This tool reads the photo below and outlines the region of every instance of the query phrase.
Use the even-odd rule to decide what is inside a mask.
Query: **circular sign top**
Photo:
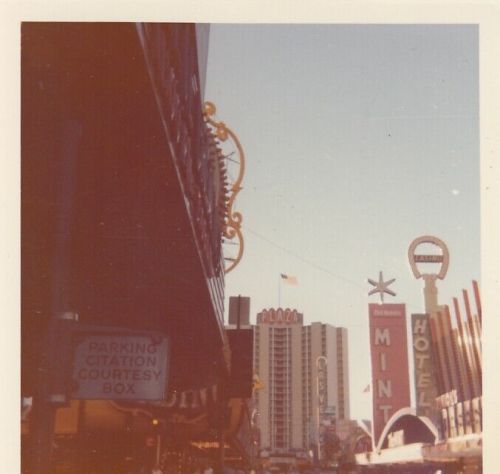
[[[441,267],[438,273],[436,274],[437,278],[442,279],[446,276],[449,264],[449,252],[445,243],[439,238],[432,236],[422,236],[415,239],[410,245],[408,251],[408,256],[411,268],[414,275],[417,279],[422,277],[422,274],[417,267],[417,263],[442,263]],[[432,244],[441,249],[442,253],[440,254],[416,254],[415,251],[418,246],[425,243]]]

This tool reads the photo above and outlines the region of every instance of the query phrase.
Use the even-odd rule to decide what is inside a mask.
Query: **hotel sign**
[[[436,406],[441,409],[443,408],[447,408],[454,405],[458,403],[458,398],[457,391],[458,390],[454,389],[444,394],[439,395],[436,399]]]
[[[459,436],[469,435],[473,433],[482,433],[482,399],[479,397],[461,402],[456,401],[453,403],[455,399],[454,394],[450,394],[450,398],[446,403],[450,402],[450,404],[441,408],[441,418],[443,437],[445,440]]]
[[[374,444],[376,445],[383,429],[390,417],[401,408],[410,406],[410,397],[407,352],[406,315],[404,304],[369,304],[370,335],[373,387],[372,393],[373,399],[373,428]]]
[[[318,409],[321,416],[323,417],[327,408],[327,397],[326,399],[327,391],[327,364],[325,356],[319,356],[316,363],[317,371],[317,385],[318,405]]]
[[[432,341],[430,331],[430,322],[428,314],[412,314],[411,325],[412,323],[413,349],[414,371],[417,415],[422,416],[426,416],[432,419],[435,418],[435,399],[437,395],[432,356]]]
[[[257,323],[259,324],[263,323],[272,324],[294,324],[298,323],[302,324],[303,315],[298,313],[297,310],[285,309],[279,308],[277,309],[266,309],[260,312],[257,316]]]

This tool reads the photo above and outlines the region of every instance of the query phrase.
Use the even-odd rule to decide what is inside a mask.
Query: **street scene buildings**
[[[295,451],[307,454],[311,448],[318,446],[318,436],[325,437],[328,425],[333,434],[335,420],[349,419],[348,341],[346,329],[318,323],[303,326],[303,315],[294,310],[278,308],[274,308],[257,313],[257,324],[255,328],[254,359],[254,369],[263,385],[262,389],[255,392],[255,405],[260,433],[260,448],[269,454],[285,454]]]
[[[352,26],[288,31],[263,28],[261,36],[241,25],[248,56],[232,54],[224,25],[184,23],[24,22],[21,35],[21,473],[28,474],[393,473],[482,473],[483,409],[482,392],[482,308],[476,253],[466,256],[456,227],[441,227],[442,215],[407,218],[406,206],[417,206],[398,181],[391,187],[386,182],[400,152],[428,145],[407,122],[420,119],[422,102],[397,79],[394,83],[394,110],[373,112],[372,97],[383,97],[387,87],[370,88],[385,72],[367,49],[378,43],[397,48],[407,40],[409,52],[435,72],[443,63],[431,54],[430,66],[420,39],[427,32],[442,49],[450,77],[456,78],[452,53],[471,84],[454,84],[456,96],[473,97],[458,114],[438,111],[455,105],[452,95],[444,105],[435,96],[422,121],[446,122],[453,140],[427,130],[431,146],[449,148],[459,136],[473,137],[462,147],[476,154],[477,32],[474,28],[429,30]],[[270,124],[312,124],[288,111],[295,80],[305,95],[327,90],[338,108],[349,107],[331,133],[349,127],[335,139],[359,148],[350,160],[320,150],[315,154],[300,149],[298,133],[268,134]],[[269,48],[269,68],[249,67],[261,76],[257,90],[275,82],[286,92],[280,105],[267,98],[256,119],[241,95],[222,85],[226,79],[237,85],[238,65],[267,56],[260,42],[268,36],[270,46],[287,49],[281,55]],[[298,80],[305,71],[293,61],[312,57],[304,48],[287,45],[301,37],[321,58],[320,45],[327,45],[328,78],[321,87]],[[388,207],[362,193],[377,188],[382,199],[396,188],[397,217],[379,226],[371,211]],[[412,183],[429,151],[424,149],[403,168]],[[247,143],[279,144],[277,152],[248,157]],[[467,168],[459,142],[444,170]],[[348,71],[353,73],[331,90],[325,84]],[[225,108],[213,101],[207,92],[232,99]],[[375,163],[387,151],[395,162],[386,168]],[[476,223],[476,194],[470,193],[471,223]],[[308,148],[320,140],[309,135],[323,120],[304,133]],[[365,129],[348,138],[361,114]],[[305,275],[283,274],[285,262]],[[341,44],[347,45],[364,60],[356,62]],[[285,66],[295,68],[284,81],[278,77]],[[284,182],[292,168],[300,184]],[[475,252],[476,226],[463,224],[471,234]],[[234,69],[216,57],[223,49]],[[349,68],[330,66],[337,61],[353,61]],[[406,49],[391,61],[409,61]],[[443,80],[440,75],[428,88],[433,92]],[[327,173],[317,163],[325,161],[334,166]],[[351,86],[361,88],[342,103]],[[309,107],[322,114],[320,99]],[[455,46],[455,35],[471,50]],[[372,239],[381,247],[364,251]],[[466,171],[456,171],[458,178],[470,179]],[[381,74],[359,73],[366,66]],[[450,202],[462,191],[452,188]]]

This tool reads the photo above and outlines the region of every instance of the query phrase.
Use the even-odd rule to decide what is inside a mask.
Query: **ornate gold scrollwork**
[[[221,143],[225,142],[229,139],[235,145],[238,159],[232,161],[238,165],[238,174],[231,186],[225,207],[224,214],[224,221],[222,233],[224,238],[228,241],[232,241],[236,238],[236,241],[231,243],[238,246],[237,253],[234,257],[225,257],[225,273],[229,272],[236,267],[242,258],[244,247],[244,240],[241,230],[242,214],[233,210],[233,206],[237,195],[242,188],[241,183],[243,179],[245,168],[245,159],[243,149],[237,137],[231,129],[227,127],[225,123],[221,121],[217,121],[213,118],[216,112],[216,108],[214,104],[208,101],[204,103],[204,113],[208,124],[212,126],[218,139]]]

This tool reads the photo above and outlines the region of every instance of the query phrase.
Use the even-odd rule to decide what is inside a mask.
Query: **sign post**
[[[442,240],[434,236],[424,235],[413,240],[408,249],[408,258],[412,272],[415,278],[424,280],[424,294],[425,314],[412,314],[412,326],[415,386],[417,415],[425,415],[438,425],[437,421],[439,417],[434,401],[439,393],[444,393],[450,389],[450,376],[445,347],[441,346],[441,341],[445,338],[444,330],[446,308],[438,304],[438,290],[436,284],[437,279],[443,280],[447,274],[450,258],[448,248]],[[424,246],[424,252],[418,250]],[[451,322],[449,327],[451,331]]]
[[[56,411],[58,407],[63,406],[68,403],[67,390],[67,372],[65,362],[68,358],[68,340],[67,335],[78,322],[78,313],[67,311],[54,314],[50,320],[48,329],[42,344],[43,348],[38,369],[38,382],[34,398],[31,428],[31,464],[30,471],[34,474],[50,474],[53,470],[52,461],[53,441]]]
[[[425,235],[414,239],[410,245],[408,251],[408,257],[412,272],[416,279],[422,278],[425,283],[424,293],[425,309],[426,313],[430,314],[439,310],[437,299],[437,288],[435,284],[436,279],[444,279],[447,273],[449,262],[449,252],[445,243],[437,237]],[[416,249],[423,244],[432,245],[442,251],[440,254],[417,254]],[[417,263],[426,264],[441,264],[437,273],[422,273],[418,268]]]

